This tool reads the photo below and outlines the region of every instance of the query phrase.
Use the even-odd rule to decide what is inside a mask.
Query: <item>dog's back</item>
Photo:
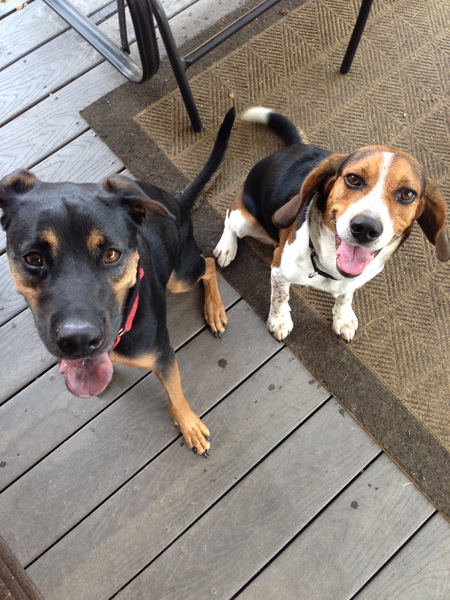
[[[279,229],[273,224],[272,217],[276,211],[298,193],[305,178],[330,152],[309,144],[304,143],[303,138],[295,125],[287,117],[270,109],[262,107],[251,107],[240,118],[245,121],[265,125],[282,139],[286,146],[280,150],[262,159],[251,170],[244,185],[242,198],[245,208],[260,223],[273,239],[279,240]]]

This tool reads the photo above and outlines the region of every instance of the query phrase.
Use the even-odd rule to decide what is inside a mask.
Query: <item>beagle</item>
[[[422,166],[410,154],[394,148],[374,145],[361,148],[347,155],[335,153],[304,143],[295,125],[284,116],[264,107],[252,107],[240,117],[245,121],[264,124],[279,135],[286,145],[283,149],[263,159],[254,166],[227,212],[222,236],[214,251],[218,264],[225,268],[236,256],[238,238],[250,236],[275,247],[271,271],[271,303],[267,327],[279,341],[285,339],[293,329],[289,303],[289,284],[307,285],[328,292],[335,298],[332,327],[335,333],[348,342],[352,340],[359,325],[352,307],[353,292],[382,271],[386,262],[409,235],[416,220],[429,241],[435,245],[438,259],[446,262],[450,257],[450,249],[445,231],[446,207],[442,194],[435,183],[425,175]]]

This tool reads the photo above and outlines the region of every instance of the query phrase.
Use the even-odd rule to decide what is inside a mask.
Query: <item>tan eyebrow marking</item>
[[[105,238],[103,234],[99,231],[95,229],[92,229],[89,234],[87,238],[87,246],[90,251],[93,252],[105,242]]]
[[[48,244],[53,254],[57,253],[59,249],[61,244],[60,239],[56,233],[54,229],[50,228],[46,229],[40,234],[39,239],[40,242]]]

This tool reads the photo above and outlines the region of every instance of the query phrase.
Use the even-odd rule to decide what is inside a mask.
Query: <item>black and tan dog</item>
[[[188,446],[198,453],[208,457],[210,442],[208,429],[190,408],[182,390],[178,366],[166,326],[166,288],[174,292],[188,291],[201,279],[205,290],[204,316],[206,321],[217,338],[224,332],[228,319],[220,296],[214,259],[202,257],[194,239],[190,211],[195,201],[222,161],[234,121],[233,108],[225,117],[209,160],[194,181],[175,198],[161,189],[120,176],[109,177],[99,184],[43,183],[29,171],[18,170],[0,180],[0,207],[4,210],[1,222],[7,234],[7,253],[16,289],[24,296],[32,311],[39,334],[48,350],[60,360],[60,371],[65,374],[67,387],[75,394],[84,397],[97,395],[105,389],[112,377],[112,363],[120,363],[154,371],[168,394],[170,410]]]

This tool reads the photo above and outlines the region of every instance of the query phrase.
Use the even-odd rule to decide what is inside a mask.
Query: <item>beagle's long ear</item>
[[[307,200],[313,193],[318,192],[322,196],[328,196],[333,184],[337,177],[339,169],[347,155],[337,154],[332,154],[319,163],[308,175],[304,181],[300,192],[288,202],[275,212],[272,218],[273,223],[280,229],[288,228],[294,223],[301,211]]]
[[[423,200],[424,200],[423,209],[417,221],[429,241],[436,246],[437,258],[444,263],[450,259],[450,247],[445,229],[446,213],[446,204],[442,194],[436,183],[431,178],[426,178],[426,185]]]
[[[0,181],[0,207],[3,211],[3,214],[1,218],[1,223],[5,231],[14,212],[14,208],[17,204],[18,199],[32,188],[39,181],[34,174],[29,171],[23,169],[19,169],[4,177]]]
[[[147,210],[169,219],[176,220],[176,218],[163,204],[147,196],[137,183],[127,177],[119,175],[114,175],[103,180],[102,184],[105,190],[109,193],[119,196],[124,208],[129,212],[131,216],[138,224],[142,223]]]

